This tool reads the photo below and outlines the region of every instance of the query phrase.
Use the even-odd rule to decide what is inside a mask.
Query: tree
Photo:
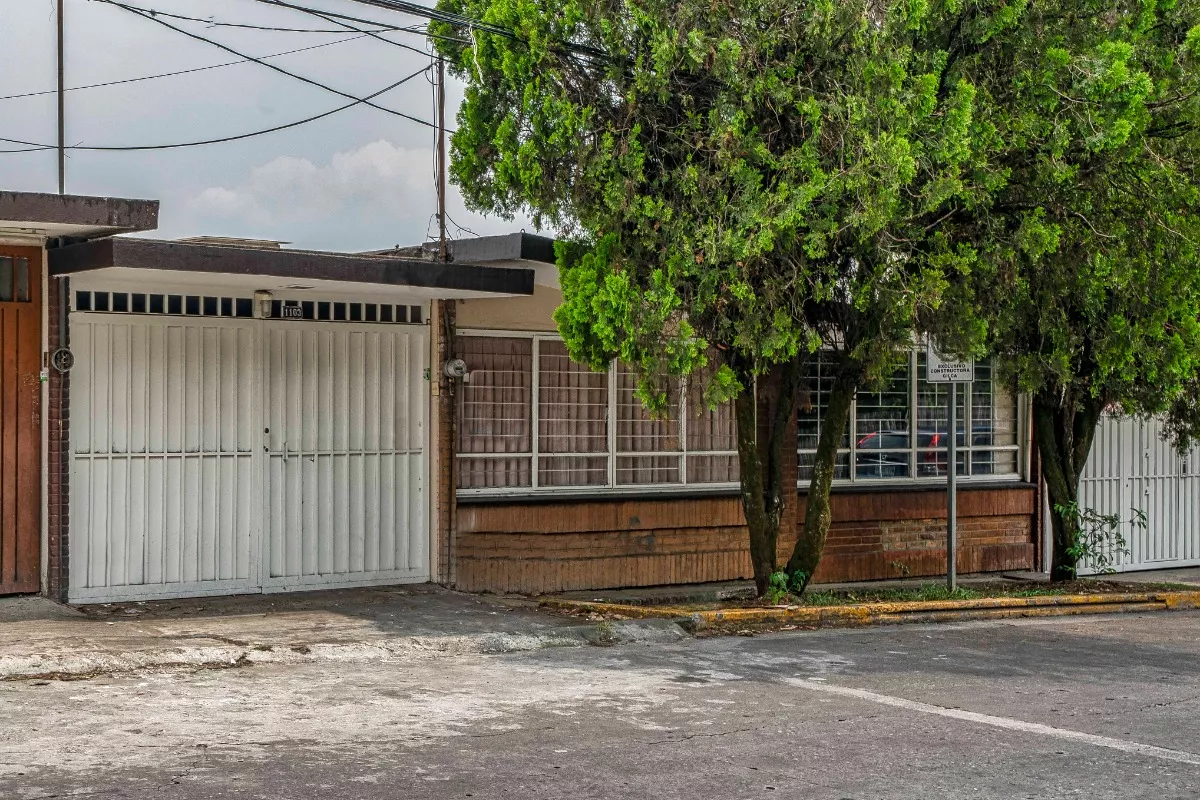
[[[756,584],[761,594],[774,571],[784,497],[797,491],[783,481],[782,454],[801,376],[804,359],[820,347],[833,349],[837,375],[810,488],[804,529],[786,568],[795,586],[805,587],[817,565],[830,523],[829,494],[836,453],[856,388],[888,375],[922,314],[937,304],[953,259],[911,257],[916,248],[952,207],[973,207],[983,188],[968,181],[973,92],[968,84],[945,81],[946,7],[916,3],[757,0],[442,0],[439,9],[467,19],[431,25],[435,42],[467,89],[452,142],[452,176],[474,209],[504,215],[524,209],[571,240],[558,251],[564,302],[555,317],[572,356],[602,370],[615,357],[640,371],[639,396],[648,407],[662,409],[671,377],[706,372],[708,402],[735,402],[740,472]]]
[[[1060,0],[1021,7],[1022,22],[998,36],[972,38],[954,71],[978,90],[977,144],[995,186],[992,202],[947,221],[932,245],[970,265],[945,306],[959,319],[976,315],[986,331],[986,344],[1015,388],[1031,394],[1036,444],[1051,503],[1054,538],[1052,574],[1055,579],[1073,579],[1081,552],[1079,484],[1099,418],[1106,411],[1147,416],[1171,410],[1181,439],[1195,424],[1200,355],[1200,282],[1197,167],[1200,88],[1200,29],[1194,3],[1110,0]]]

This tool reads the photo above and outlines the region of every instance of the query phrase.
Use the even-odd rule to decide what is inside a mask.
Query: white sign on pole
[[[926,374],[926,381],[932,383],[969,383],[973,381],[974,367],[972,360],[958,361],[948,359],[938,352],[931,343],[927,349]]]

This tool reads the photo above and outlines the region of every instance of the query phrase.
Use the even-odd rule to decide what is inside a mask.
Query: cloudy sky
[[[222,235],[274,239],[305,247],[352,251],[419,242],[436,235],[433,146],[434,133],[430,128],[360,105],[304,126],[237,142],[173,150],[138,152],[70,152],[67,192],[161,199],[160,236]],[[249,62],[177,76],[67,92],[67,144],[90,146],[158,145],[235,135],[307,118],[347,103],[344,98]],[[98,0],[66,0],[68,88],[235,62],[236,56]],[[371,94],[430,63],[428,57],[351,32],[291,32],[245,29],[166,19],[170,23],[256,57],[321,46],[269,60],[274,64],[357,97]],[[41,92],[56,87],[54,0],[0,0],[0,96]],[[121,0],[124,4],[223,23],[328,30],[338,27],[305,14],[253,0]],[[55,95],[0,99],[0,137],[51,145],[57,140]],[[0,152],[0,190],[57,191],[56,154],[48,152]],[[423,74],[374,101],[426,121],[435,121],[432,90]],[[487,218],[468,212],[453,185],[448,196],[448,216],[460,226],[482,235],[533,228],[526,219]],[[296,4],[399,25],[421,24],[420,20],[346,0],[290,0]],[[428,44],[420,35],[389,33],[390,38],[422,49]],[[462,94],[459,86],[448,85],[448,126]],[[451,234],[468,236],[451,224]]]

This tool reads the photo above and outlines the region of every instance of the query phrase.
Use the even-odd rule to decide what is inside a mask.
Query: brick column
[[[455,459],[457,430],[456,412],[457,408],[455,393],[459,388],[454,380],[446,378],[442,372],[442,364],[454,354],[453,334],[456,320],[456,305],[454,301],[435,302],[435,324],[439,325],[437,336],[438,346],[435,363],[431,365],[431,379],[438,381],[438,428],[436,432],[438,459],[438,487],[437,532],[439,547],[439,574],[433,578],[442,585],[453,586],[457,580],[457,540]],[[447,341],[447,331],[452,339]]]
[[[66,603],[69,581],[69,502],[71,459],[69,436],[69,423],[70,373],[61,373],[52,366],[49,371],[48,406],[46,413],[48,432],[47,472],[48,476],[47,502],[48,520],[48,579],[45,591],[49,598]],[[48,292],[49,326],[48,345],[50,353],[70,345],[69,327],[65,337],[60,336],[60,304],[69,297],[70,287],[68,278],[50,278]]]

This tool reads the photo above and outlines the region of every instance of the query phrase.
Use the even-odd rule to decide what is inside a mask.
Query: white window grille
[[[732,406],[708,409],[699,393],[705,377],[669,384],[666,417],[651,417],[635,395],[636,377],[631,367],[617,362],[605,373],[595,373],[570,360],[559,337],[544,334],[459,332],[455,352],[468,363],[469,379],[458,388],[457,487],[462,494],[498,494],[737,485],[738,475],[736,427]],[[882,388],[856,395],[835,463],[836,483],[937,483],[945,480],[948,388],[923,381],[925,354],[915,350]],[[1021,404],[994,382],[991,364],[977,363],[970,401],[959,398],[959,474],[968,479],[1020,479],[1023,463]],[[808,482],[833,383],[828,361],[819,355],[811,360],[797,400],[798,476],[802,485]]]
[[[902,483],[944,482],[947,470],[948,385],[925,382],[925,352],[915,349],[881,389],[858,392],[852,403],[847,430],[843,436],[835,464],[835,482],[856,483],[887,481]],[[968,403],[959,389],[957,432],[957,474],[968,479],[1020,479],[1022,466],[1021,407],[1015,398],[995,382],[990,362],[977,362]],[[829,356],[818,353],[809,362],[800,393],[798,407],[798,477],[802,484],[810,481],[818,440],[832,388]]]
[[[459,387],[458,488],[461,493],[519,493],[593,489],[678,488],[696,485],[736,485],[738,478],[735,423],[731,406],[708,409],[697,390],[702,380],[675,381],[669,386],[667,415],[653,418],[635,395],[636,377],[630,366],[617,363],[603,374],[571,361],[561,340],[554,335],[460,332],[456,340],[456,354],[467,362],[470,377]]]

